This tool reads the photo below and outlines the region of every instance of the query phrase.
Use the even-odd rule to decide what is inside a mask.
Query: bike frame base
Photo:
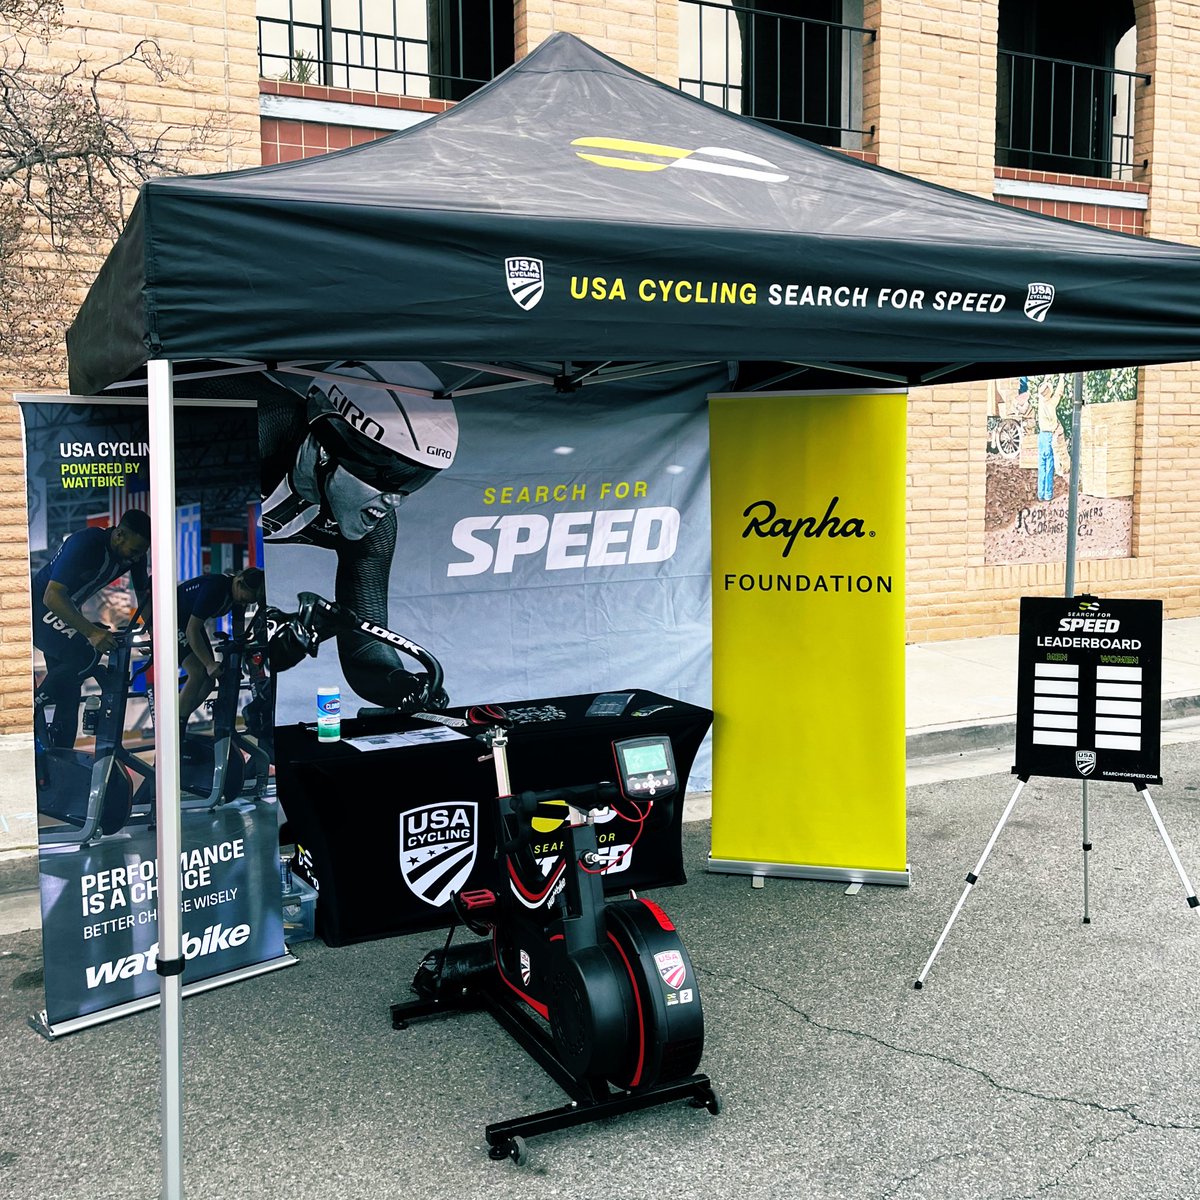
[[[714,1112],[718,1101],[708,1076],[699,1074],[633,1091],[613,1090],[605,1083],[594,1084],[576,1079],[558,1059],[548,1030],[525,1008],[497,993],[496,986],[488,983],[459,989],[446,995],[434,995],[391,1005],[393,1028],[405,1029],[410,1021],[483,1009],[527,1052],[572,1100],[565,1106],[489,1124],[484,1130],[491,1158],[498,1160],[513,1156],[514,1138],[525,1138],[683,1099]]]

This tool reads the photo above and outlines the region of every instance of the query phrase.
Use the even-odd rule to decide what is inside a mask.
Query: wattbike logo
[[[581,137],[572,141],[571,146],[612,152],[604,155],[576,150],[578,158],[601,167],[646,173],[680,169],[770,183],[786,181],[790,177],[774,164],[764,158],[728,147],[705,146],[692,149],[611,137]]]
[[[401,813],[399,858],[402,876],[405,883],[414,896],[432,906],[439,907],[448,901],[452,893],[462,889],[476,861],[478,842],[478,803],[467,801],[419,806]]]
[[[250,925],[243,923],[228,929],[218,923],[206,928],[200,937],[184,932],[182,944],[184,958],[188,961],[211,954],[237,948],[245,944],[250,935]],[[157,942],[146,951],[129,955],[86,969],[86,985],[89,990],[105,984],[111,984],[120,979],[129,979],[154,969],[158,957],[159,947]]]

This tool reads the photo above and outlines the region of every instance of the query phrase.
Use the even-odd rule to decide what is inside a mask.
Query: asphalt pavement
[[[184,1006],[184,1194],[212,1200],[443,1200],[468,1196],[634,1200],[663,1197],[931,1200],[969,1195],[984,1200],[1180,1200],[1200,1193],[1200,923],[1149,808],[1130,785],[1090,783],[1089,925],[1083,923],[1080,784],[1034,778],[1020,795],[920,992],[913,987],[1014,791],[1011,752],[1016,673],[1015,638],[909,646],[908,845],[913,884],[906,888],[768,879],[708,873],[709,825],[698,797],[683,836],[688,884],[655,893],[677,922],[696,968],[706,1017],[703,1067],[723,1096],[719,1116],[678,1103],[532,1139],[527,1166],[488,1160],[482,1131],[486,1123],[562,1104],[563,1095],[483,1013],[392,1030],[388,1004],[403,998],[430,934],[331,948],[316,940],[295,945],[296,966],[190,998]],[[27,1025],[42,1002],[38,921],[17,915],[33,862],[21,842],[20,814],[33,804],[21,776],[29,745],[0,738],[0,808],[14,844],[0,854],[0,1004],[0,1195],[16,1200],[146,1200],[159,1194],[157,1013],[148,1012],[48,1042]],[[1164,785],[1151,789],[1162,823],[1194,885],[1200,874],[1200,621],[1170,621],[1164,629]]]

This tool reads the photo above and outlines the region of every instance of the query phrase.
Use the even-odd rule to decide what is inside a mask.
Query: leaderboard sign
[[[1154,600],[1102,600],[1085,596],[1072,598],[1022,598],[1020,616],[1016,757],[1013,773],[1022,777],[1037,776],[1125,781],[1138,785],[1160,782],[1162,603]]]

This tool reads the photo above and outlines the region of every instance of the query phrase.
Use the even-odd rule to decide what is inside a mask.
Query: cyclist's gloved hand
[[[268,655],[271,671],[276,672],[286,670],[300,662],[307,655],[315,654],[318,642],[314,634],[302,625],[296,613],[288,613],[270,607],[266,613],[267,627]]]
[[[353,680],[351,672],[347,672],[347,680],[355,692],[379,705],[394,708],[403,713],[418,711],[426,706],[426,681],[424,677],[397,667],[387,671],[373,671],[369,681],[360,686]]]

